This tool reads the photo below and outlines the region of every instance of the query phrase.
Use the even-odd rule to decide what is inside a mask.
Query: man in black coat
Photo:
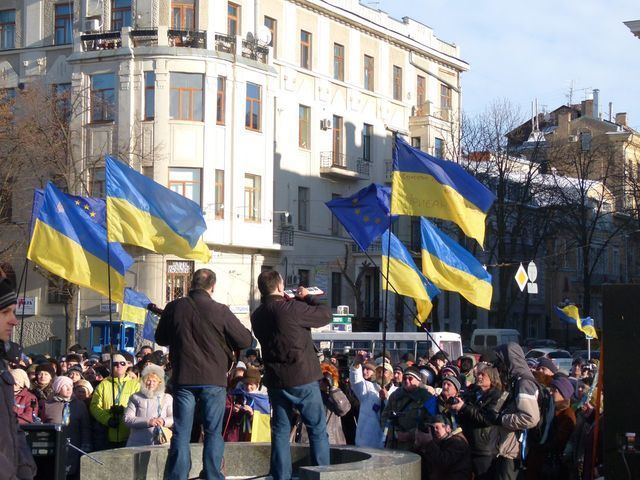
[[[227,373],[232,363],[232,351],[249,347],[252,342],[251,334],[225,305],[215,302],[211,297],[214,290],[216,279],[215,273],[208,269],[201,269],[194,272],[189,295],[168,303],[161,317],[155,335],[156,343],[170,347],[172,368],[174,432],[172,437],[168,460],[168,479],[183,480],[187,478],[191,465],[189,445],[196,401],[199,401],[205,435],[203,453],[204,472],[207,479],[225,479],[221,469],[224,450],[222,427],[226,397]]]
[[[327,325],[331,320],[331,310],[325,305],[319,305],[303,286],[298,288],[295,299],[287,300],[284,295],[284,283],[278,271],[270,270],[261,273],[258,278],[258,287],[262,296],[261,304],[251,316],[252,328],[262,347],[264,366],[263,384],[267,387],[273,412],[271,422],[271,474],[274,480],[290,480],[292,471],[289,440],[291,427],[290,418],[294,408],[298,410],[307,428],[310,444],[312,462],[317,465],[328,465],[330,461],[328,438],[326,431],[324,408],[318,382],[322,377],[319,361],[313,345],[310,328]]]

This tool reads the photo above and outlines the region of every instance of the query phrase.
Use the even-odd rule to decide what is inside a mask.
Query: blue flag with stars
[[[327,206],[361,249],[365,251],[375,239],[382,235],[399,216],[390,216],[390,188],[373,183],[349,197],[334,199],[326,203]]]

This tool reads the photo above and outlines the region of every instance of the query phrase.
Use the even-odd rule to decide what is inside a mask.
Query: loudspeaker
[[[26,424],[21,427],[25,434],[37,467],[37,473],[34,480],[65,480],[66,476],[65,466],[66,448],[66,440],[63,434],[61,425],[57,424]]]
[[[603,321],[601,353],[604,385],[605,407],[603,434],[603,453],[607,479],[640,478],[640,451],[635,439],[640,438],[640,389],[637,384],[638,370],[636,358],[640,343],[640,285],[603,285]]]

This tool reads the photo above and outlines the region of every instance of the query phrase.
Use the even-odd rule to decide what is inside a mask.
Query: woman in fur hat
[[[170,428],[173,424],[173,414],[172,409],[173,401],[171,395],[165,393],[164,371],[161,367],[154,364],[148,364],[142,372],[142,380],[139,392],[133,394],[130,398],[125,414],[124,422],[130,430],[127,446],[142,446],[154,444],[154,429],[164,427]]]
[[[55,366],[47,361],[38,365],[35,370],[36,376],[35,382],[31,390],[38,400],[38,408],[40,412],[43,409],[46,402],[54,396],[52,385],[53,381],[56,377],[56,373]]]

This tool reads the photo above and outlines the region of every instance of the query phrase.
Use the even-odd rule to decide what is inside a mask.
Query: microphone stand
[[[72,444],[69,438],[67,438],[67,446],[69,446],[76,450],[98,464],[104,466],[104,463],[76,446]]]

